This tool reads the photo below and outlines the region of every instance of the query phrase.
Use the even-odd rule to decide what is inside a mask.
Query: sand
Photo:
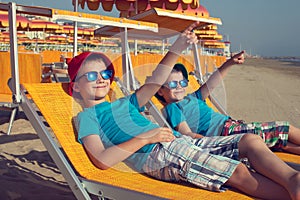
[[[294,125],[300,127],[300,94],[299,90],[300,82],[300,66],[294,63],[275,61],[277,60],[255,59],[247,59],[244,65],[234,66],[225,78],[223,87],[226,109],[228,114],[237,119],[243,119],[247,121],[261,121],[284,120],[290,121]],[[76,199],[56,166],[50,157],[47,151],[36,134],[33,128],[21,110],[14,123],[11,136],[5,135],[8,123],[9,112],[0,111],[0,200],[13,199],[53,199],[57,200]]]
[[[295,126],[300,127],[300,92],[299,88],[300,84],[300,67],[299,63],[281,62],[275,60],[257,59],[247,59],[244,65],[233,66],[224,80],[227,100],[227,108],[229,115],[237,119],[242,119],[249,122],[252,121],[266,121],[283,120],[288,121]]]

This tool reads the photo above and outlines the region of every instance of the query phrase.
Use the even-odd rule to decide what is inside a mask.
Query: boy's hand
[[[185,38],[187,44],[191,44],[196,43],[198,42],[198,38],[194,32],[193,30],[199,25],[199,22],[196,22],[192,24],[186,29],[184,31],[181,35],[181,37]]]
[[[139,135],[138,138],[145,140],[147,144],[151,144],[161,142],[170,142],[174,140],[175,138],[174,134],[173,136],[173,131],[170,129],[165,127],[161,127],[159,128],[153,129],[144,133]]]
[[[175,42],[170,49],[170,51],[175,52],[181,53],[184,49],[186,49],[189,45],[194,43],[198,43],[198,39],[195,33],[193,32],[194,28],[198,26],[200,22],[196,22],[192,24],[181,33],[179,37]]]
[[[244,55],[245,51],[241,51],[240,53],[236,54],[235,55],[231,57],[231,59],[233,62],[233,64],[243,64],[245,60]]]

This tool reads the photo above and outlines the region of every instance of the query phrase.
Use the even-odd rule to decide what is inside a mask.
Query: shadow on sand
[[[5,152],[4,148],[0,154],[0,178],[2,187],[0,187],[0,200],[23,199],[28,199],[32,200],[36,199],[51,200],[71,200],[76,199],[66,182],[54,178],[53,175],[57,175],[60,176],[60,172],[51,158],[47,151],[41,151],[33,150],[25,154],[18,154],[18,155]],[[1,135],[0,144],[9,143],[19,141],[33,140],[38,139],[38,135],[27,133],[29,134],[8,135]]]

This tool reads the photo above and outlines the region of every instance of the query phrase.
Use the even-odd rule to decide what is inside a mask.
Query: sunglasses
[[[188,86],[188,80],[184,79],[183,80],[177,81],[171,81],[164,84],[165,85],[170,89],[176,89],[178,86],[178,84],[183,88]]]
[[[103,79],[106,80],[110,79],[111,78],[113,74],[112,70],[104,70],[99,72],[95,71],[91,71],[84,74],[77,78],[77,80],[78,80],[84,76],[86,76],[86,77],[89,82],[96,81],[98,78],[98,74],[100,74]]]

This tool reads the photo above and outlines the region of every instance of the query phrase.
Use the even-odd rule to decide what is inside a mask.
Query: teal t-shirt
[[[129,140],[134,137],[142,133],[158,127],[158,125],[153,123],[139,113],[144,110],[144,107],[140,108],[139,107],[135,92],[134,94],[117,100],[111,103],[107,102],[104,102],[89,108],[85,108],[83,111],[78,114],[77,118],[78,126],[78,139],[81,144],[82,142],[82,138],[92,134],[96,134],[99,135],[106,149],[107,148],[122,143]],[[149,154],[152,150],[156,144],[148,144],[140,149],[124,161],[134,167],[141,172],[144,164]]]
[[[200,90],[198,90],[193,93],[186,96],[183,100],[169,104],[162,110],[167,120],[170,124],[172,128],[177,127],[181,122],[186,121],[190,128],[191,128],[192,132],[201,134],[205,136],[216,136],[220,135],[223,128],[225,122],[229,117],[214,111],[214,110],[207,105],[205,101],[202,100],[202,96]]]

